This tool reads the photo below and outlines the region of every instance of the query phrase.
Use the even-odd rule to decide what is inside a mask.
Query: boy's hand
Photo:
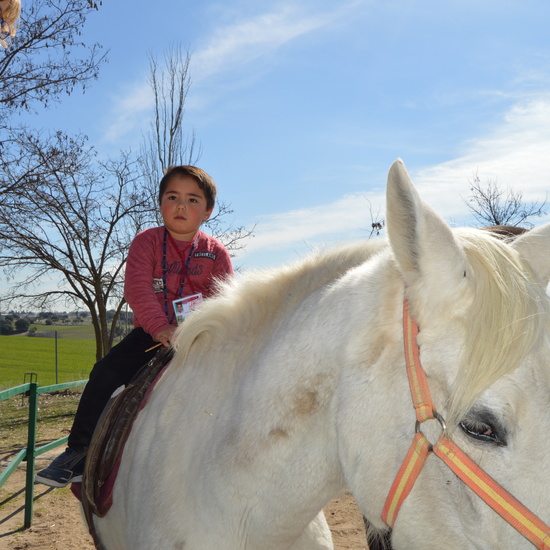
[[[154,336],[154,340],[161,343],[166,347],[170,347],[170,342],[176,329],[173,325],[164,329],[159,332]]]

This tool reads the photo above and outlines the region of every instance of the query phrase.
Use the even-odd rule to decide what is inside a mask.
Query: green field
[[[92,323],[84,323],[77,325],[55,325],[31,324],[30,328],[36,327],[38,334],[46,334],[50,337],[52,337],[55,330],[58,334],[58,338],[67,339],[90,340],[95,340],[95,335]]]
[[[37,383],[42,386],[56,383],[56,360],[55,339],[23,336],[0,336],[0,389],[4,389],[24,383],[25,373],[33,372],[38,375]],[[39,330],[49,329],[63,331],[57,342],[57,361],[58,383],[88,378],[89,373],[95,361],[95,340],[83,339],[72,339],[71,335],[79,334],[78,329],[87,328],[90,332],[91,326],[46,327],[39,325]]]

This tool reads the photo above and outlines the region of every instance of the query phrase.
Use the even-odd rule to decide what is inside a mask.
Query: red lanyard
[[[163,290],[165,306],[165,313],[170,322],[174,319],[174,313],[170,319],[167,295],[167,239],[180,258],[182,268],[180,285],[176,296],[180,299],[183,295],[183,290],[187,278],[189,265],[198,241],[198,237],[197,236],[193,242],[189,254],[185,259],[185,250],[180,250],[175,240],[165,227],[164,231],[163,248],[163,260],[162,264],[163,270]],[[195,288],[190,278],[189,277],[188,282],[192,293],[196,293]]]

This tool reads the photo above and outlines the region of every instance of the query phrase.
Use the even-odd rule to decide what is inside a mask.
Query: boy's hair
[[[213,179],[203,170],[197,167],[189,165],[181,165],[179,166],[173,166],[166,169],[165,174],[161,180],[159,186],[158,200],[160,205],[164,193],[169,182],[174,176],[191,177],[196,181],[199,187],[203,192],[207,201],[207,209],[211,211],[214,207],[217,191],[217,187]]]

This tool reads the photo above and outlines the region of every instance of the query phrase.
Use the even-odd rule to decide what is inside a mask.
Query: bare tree
[[[195,150],[196,144],[195,135],[193,129],[189,138],[185,137],[183,121],[185,110],[185,104],[191,83],[189,73],[190,55],[188,51],[184,52],[180,46],[173,46],[164,54],[164,61],[160,68],[157,58],[149,54],[149,66],[150,72],[148,80],[154,99],[154,111],[149,131],[144,137],[142,149],[142,157],[147,174],[151,176],[156,185],[159,176],[166,167],[178,164],[194,164],[200,157],[200,150]]]
[[[197,143],[194,129],[186,137],[184,129],[185,104],[191,83],[189,71],[190,53],[183,50],[181,46],[173,46],[166,52],[162,65],[153,55],[149,56],[150,75],[148,81],[152,91],[154,100],[153,116],[149,130],[144,136],[140,156],[144,176],[152,205],[157,202],[158,184],[165,170],[170,166],[182,164],[196,164],[201,155],[201,146]],[[237,251],[245,249],[247,239],[253,237],[255,226],[250,229],[240,226],[234,226],[226,221],[234,212],[229,203],[218,198],[216,212],[205,225],[208,231],[225,245],[233,257]],[[163,224],[159,212],[158,223]]]
[[[174,64],[167,65],[172,75],[167,81],[153,62],[151,84],[155,92],[156,106],[152,136],[149,142],[149,168],[145,170],[142,158],[134,161],[128,153],[122,153],[117,160],[99,161],[94,151],[82,136],[69,137],[61,132],[46,136],[23,128],[12,130],[0,147],[0,265],[12,286],[5,299],[41,308],[60,300],[68,301],[80,309],[83,303],[90,313],[96,336],[96,357],[101,358],[112,346],[117,321],[124,303],[122,283],[128,248],[136,233],[158,222],[156,190],[166,163],[179,164],[196,160],[194,138],[188,143],[183,138],[183,108],[188,84],[180,85],[188,67],[188,56],[182,61],[181,51],[173,50]],[[233,212],[222,202],[211,223],[211,230],[221,240],[225,238],[232,250],[238,250],[251,231],[224,225],[220,219]],[[143,193],[143,171],[148,172],[150,193]],[[112,318],[108,314],[109,309],[114,311]]]
[[[143,195],[135,164],[126,153],[115,161],[99,162],[83,137],[70,138],[60,133],[43,138],[21,130],[12,148],[19,161],[19,172],[12,165],[6,176],[11,192],[5,195],[0,207],[0,264],[9,279],[19,276],[7,298],[42,308],[53,301],[66,300],[81,308],[83,302],[91,315],[96,337],[96,357],[101,358],[112,346],[116,324],[124,302],[122,283],[128,247],[134,235],[146,225],[152,223],[153,209],[149,197]],[[116,311],[112,319],[108,320],[107,309]]]
[[[115,321],[109,325],[105,313],[108,303],[117,307],[117,316],[123,301],[120,284],[130,234],[134,235],[145,209],[140,193],[134,190],[133,164],[126,154],[117,161],[97,163],[94,152],[81,136],[69,137],[60,132],[45,137],[25,128],[16,128],[11,119],[18,113],[47,107],[54,101],[97,78],[99,69],[107,58],[100,44],[86,44],[81,36],[87,17],[102,3],[91,0],[34,0],[25,4],[17,36],[10,40],[9,48],[0,50],[0,189],[0,262],[8,281],[15,281],[5,298],[40,306],[58,299],[86,305],[92,316],[96,334],[97,356],[103,355],[111,345]]]
[[[90,80],[97,77],[100,65],[106,60],[99,44],[89,46],[79,39],[88,14],[97,8],[97,3],[90,0],[35,0],[31,3],[26,3],[17,36],[10,40],[10,48],[0,48],[0,78],[2,82],[0,89],[0,151],[2,170],[0,174],[0,201],[25,179],[19,168],[21,159],[17,156],[19,149],[17,145],[20,132],[10,120],[18,112],[34,109],[40,106],[47,107],[51,101],[58,101],[62,94],[70,94],[78,84],[84,88]],[[39,181],[39,165],[45,161],[36,158],[37,165],[31,171],[35,181]],[[9,176],[12,170],[19,174],[20,180]],[[49,149],[48,154],[56,155],[60,152]],[[26,178],[28,186],[33,178]],[[13,165],[8,164],[11,158]]]
[[[476,172],[473,181],[469,181],[470,189],[470,195],[466,203],[476,220],[482,225],[496,226],[501,225],[533,227],[533,225],[529,220],[534,217],[539,217],[546,214],[547,198],[540,202],[524,202],[522,193],[509,188],[504,189],[494,180],[488,180],[484,186],[481,182]]]
[[[82,140],[78,138],[70,138],[60,133],[56,134],[55,146],[50,138],[41,154],[29,156],[28,151],[31,142],[34,149],[40,148],[42,142],[40,133],[34,134],[24,128],[10,130],[8,138],[0,146],[0,206],[4,204],[10,195],[17,192],[24,186],[28,187],[41,182],[44,177],[51,173],[53,167],[66,163],[66,157],[69,150],[73,155],[78,154]]]
[[[375,214],[373,210],[372,204],[369,199],[365,197],[369,207],[369,211],[371,222],[371,227],[369,231],[369,238],[380,235],[385,226],[385,219],[381,215],[381,210],[378,206],[378,210]]]
[[[20,110],[28,110],[39,104],[46,106],[52,101],[56,101],[63,93],[71,93],[76,85],[84,87],[89,80],[97,77],[100,65],[105,61],[105,54],[101,52],[101,46],[97,43],[89,46],[80,39],[81,31],[88,15],[97,8],[97,4],[86,0],[36,0],[26,3],[18,33],[11,41],[11,46],[0,53],[0,77],[2,84],[0,91],[0,120],[3,126],[9,115]]]

